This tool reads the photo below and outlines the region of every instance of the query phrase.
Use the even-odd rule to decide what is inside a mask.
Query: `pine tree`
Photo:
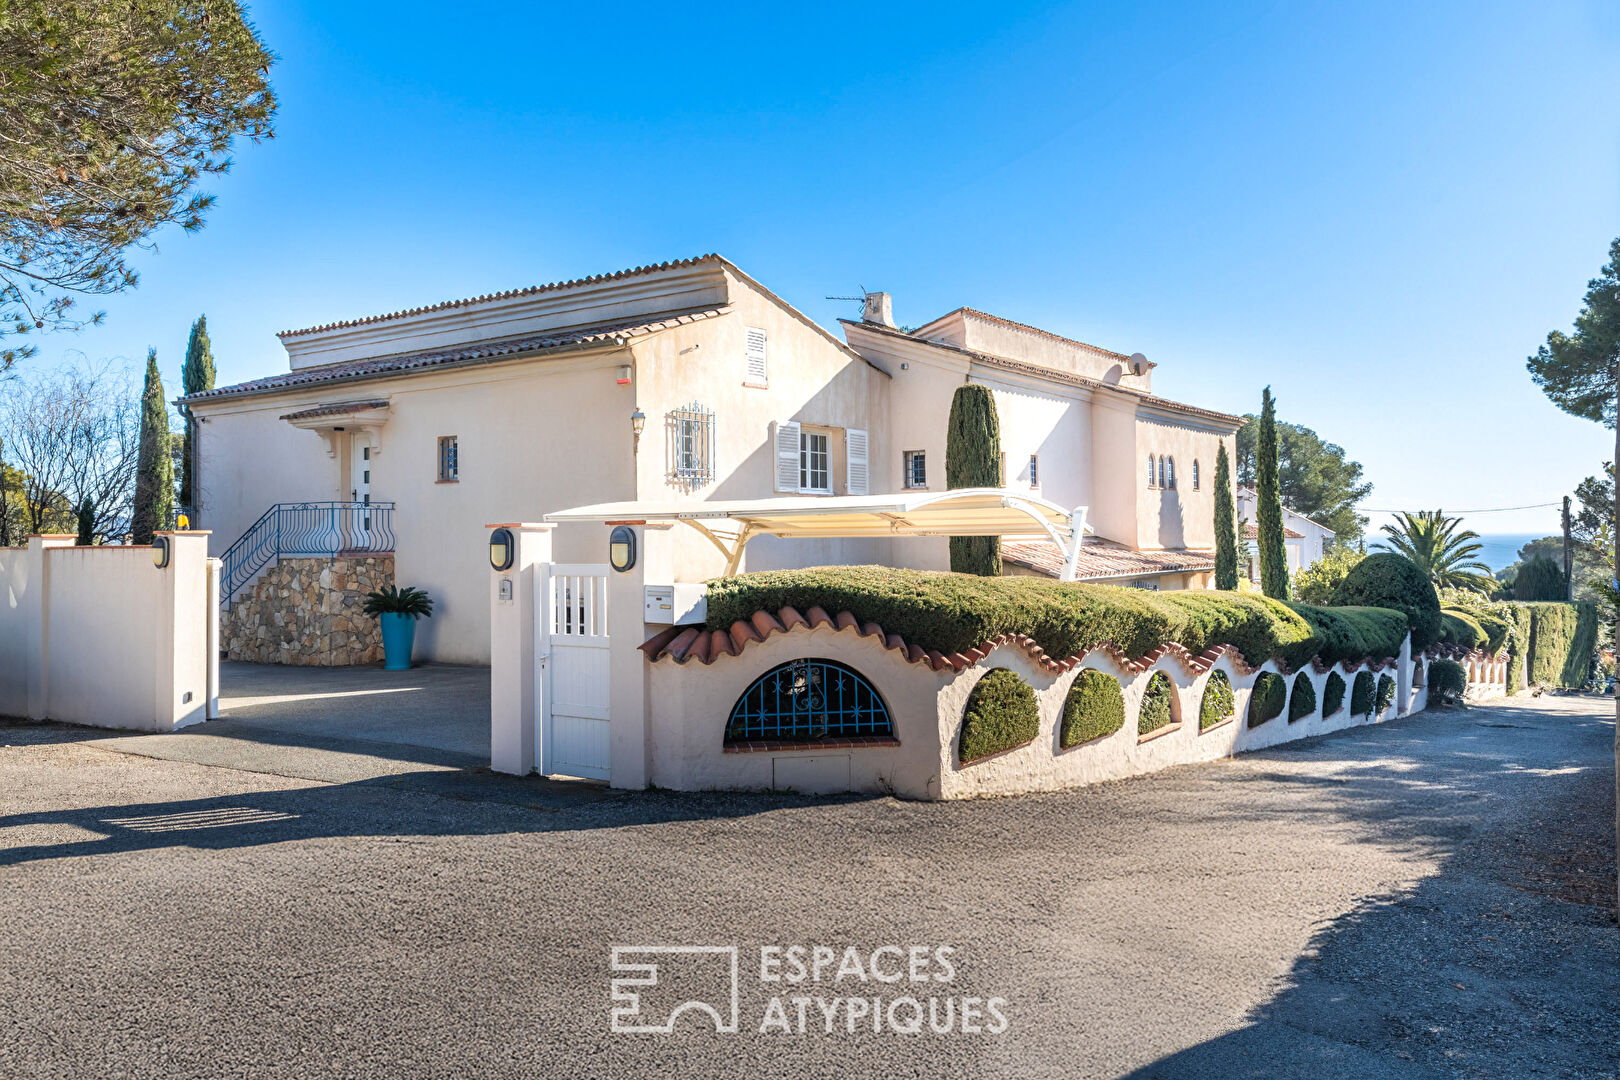
[[[1264,389],[1256,456],[1257,528],[1262,591],[1266,596],[1281,600],[1288,599],[1289,587],[1278,467],[1275,401],[1268,386]]]
[[[193,324],[181,373],[182,394],[189,395],[212,389],[215,383],[215,370],[206,323],[206,315],[201,315]],[[189,409],[183,409],[184,425],[178,504],[190,508],[195,507],[196,425]]]
[[[168,527],[174,502],[172,451],[165,396],[154,349],[149,349],[142,400],[142,414],[136,471],[131,527],[134,544],[150,544],[156,531]]]
[[[75,546],[91,546],[94,542],[95,503],[93,498],[86,496],[78,509],[77,522],[77,534]]]
[[[1218,450],[1214,478],[1215,584],[1216,590],[1233,591],[1237,589],[1238,571],[1236,522],[1228,452],[1223,441]]]
[[[998,416],[991,390],[981,385],[967,384],[956,389],[949,416],[946,449],[946,482],[949,489],[1000,486],[1000,440]],[[993,537],[950,537],[950,568],[955,572],[995,577],[1001,575],[1000,538]]]

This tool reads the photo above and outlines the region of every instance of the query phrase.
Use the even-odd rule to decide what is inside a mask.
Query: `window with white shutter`
[[[773,443],[775,458],[775,489],[780,492],[795,493],[799,491],[801,450],[800,439],[800,425],[796,422],[774,422]]]
[[[847,474],[846,493],[852,495],[863,495],[869,492],[869,433],[864,429],[846,429],[846,454]]]
[[[767,337],[764,329],[745,327],[745,385],[763,387],[767,385]]]

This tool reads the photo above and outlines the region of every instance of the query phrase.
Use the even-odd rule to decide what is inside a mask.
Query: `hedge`
[[[1488,636],[1482,625],[1472,613],[1456,607],[1443,606],[1441,612],[1441,624],[1440,641],[1457,646],[1469,651],[1484,647],[1488,642]]]
[[[1396,694],[1396,682],[1388,673],[1378,676],[1377,689],[1376,708],[1380,717],[1393,704]]]
[[[1528,675],[1530,682],[1543,685],[1577,688],[1585,683],[1596,644],[1597,628],[1596,606],[1590,601],[1577,603],[1555,602],[1537,602],[1523,604],[1531,616]]]
[[[964,764],[1029,743],[1039,735],[1039,710],[1033,689],[1016,673],[1004,668],[990,670],[975,686],[968,697],[959,744],[959,757]]]
[[[1440,632],[1440,601],[1433,585],[1418,567],[1404,556],[1390,551],[1371,555],[1356,565],[1336,587],[1333,594],[1333,607],[1366,606],[1397,609],[1406,615],[1410,626],[1413,652],[1422,651],[1438,641]]]
[[[1438,695],[1440,700],[1461,700],[1466,692],[1468,679],[1466,670],[1462,664],[1456,661],[1444,658],[1435,660],[1429,665],[1428,676],[1428,694],[1431,701]]]
[[[1361,671],[1357,675],[1353,686],[1351,700],[1351,716],[1370,716],[1375,703],[1376,681],[1372,673],[1367,671]]]
[[[923,648],[947,653],[962,652],[1005,634],[1026,634],[1053,657],[1068,657],[1109,641],[1135,659],[1163,644],[1177,642],[1195,654],[1217,645],[1233,645],[1252,666],[1275,658],[1296,669],[1318,654],[1325,663],[1398,654],[1403,631],[1399,612],[1284,604],[1255,594],[1195,591],[1158,593],[1029,577],[986,577],[870,566],[758,572],[709,582],[707,627],[721,630],[762,610],[773,612],[790,605],[802,611],[818,606],[830,613],[848,610],[864,623],[873,622]]]
[[[1306,672],[1301,671],[1295,677],[1288,707],[1290,724],[1315,713],[1317,702],[1315,688]]]
[[[1342,709],[1346,690],[1346,682],[1338,672],[1331,672],[1328,677],[1324,686],[1322,710],[1322,715],[1327,718],[1334,715]]]
[[[1200,707],[1200,730],[1204,730],[1223,722],[1235,713],[1235,697],[1229,678],[1224,672],[1217,670],[1212,673],[1207,683]]]
[[[1060,747],[1067,748],[1115,733],[1124,725],[1125,705],[1120,685],[1115,678],[1094,669],[1083,669],[1073,683],[1065,699],[1060,731]]]
[[[1252,690],[1247,715],[1247,725],[1252,728],[1268,722],[1281,714],[1285,706],[1287,690],[1285,682],[1280,675],[1270,672],[1262,672],[1257,678]]]
[[[1163,671],[1155,671],[1150,678],[1139,709],[1138,735],[1146,735],[1174,723],[1173,700],[1175,691],[1170,679]]]

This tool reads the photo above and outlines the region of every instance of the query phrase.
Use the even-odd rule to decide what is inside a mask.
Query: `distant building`
[[[1286,559],[1291,573],[1313,565],[1323,557],[1328,542],[1337,535],[1334,531],[1290,509],[1285,505],[1283,509],[1283,517]],[[1244,559],[1241,567],[1251,581],[1259,581],[1258,556],[1257,491],[1240,485],[1237,489],[1236,504],[1238,519],[1245,522],[1244,532],[1245,546]]]

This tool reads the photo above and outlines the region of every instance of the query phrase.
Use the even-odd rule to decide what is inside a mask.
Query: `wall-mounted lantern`
[[[505,528],[498,528],[491,533],[489,541],[489,557],[492,568],[497,571],[505,571],[511,567],[515,553],[515,542],[512,532]]]
[[[631,415],[631,422],[635,445],[638,449],[640,439],[646,423],[646,415],[637,406]]]
[[[152,545],[152,556],[154,565],[161,570],[169,566],[171,551],[171,541],[169,537],[160,535],[153,538]]]
[[[610,565],[616,572],[625,572],[634,567],[636,560],[636,537],[632,527],[621,525],[613,528],[610,535],[609,548]]]

